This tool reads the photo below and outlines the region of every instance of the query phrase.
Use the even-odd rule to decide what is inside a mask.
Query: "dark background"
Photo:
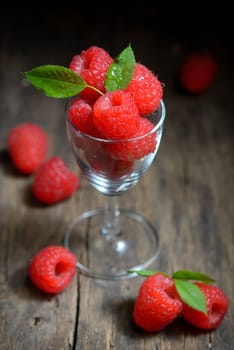
[[[201,50],[210,51],[216,55],[218,61],[228,61],[227,65],[233,67],[233,47],[232,12],[229,6],[225,2],[219,3],[202,1],[190,2],[178,2],[146,1],[138,2],[122,1],[105,1],[91,2],[85,1],[55,3],[51,2],[34,2],[26,6],[23,2],[16,6],[1,6],[0,15],[0,52],[4,55],[13,55],[19,53],[31,55],[35,66],[43,64],[57,64],[68,65],[73,55],[92,45],[103,46],[114,57],[131,42],[137,61],[142,61],[158,74],[162,81],[168,85],[173,84],[181,59],[187,52]],[[23,64],[18,68],[22,71],[32,68]],[[222,63],[224,70],[226,65]]]
[[[69,47],[71,50],[78,51],[92,44],[105,45],[109,49],[124,37],[126,42],[120,44],[124,46],[133,36],[137,37],[136,32],[147,40],[147,35],[153,37],[155,41],[179,41],[189,48],[200,48],[220,45],[221,50],[223,46],[231,50],[233,44],[232,13],[230,8],[225,2],[217,3],[204,1],[188,2],[169,2],[149,1],[135,2],[133,1],[104,1],[92,2],[84,1],[56,3],[50,2],[34,2],[27,7],[23,2],[16,6],[1,6],[0,20],[1,40],[7,40],[12,49],[16,44],[27,51],[40,45],[53,46],[59,45],[61,51]]]
[[[227,109],[232,110],[231,92],[229,86],[234,73],[233,64],[234,60],[233,51],[232,11],[225,2],[217,3],[204,1],[188,2],[171,2],[147,1],[137,2],[120,0],[115,2],[107,1],[90,2],[86,1],[56,3],[48,2],[34,2],[26,6],[23,2],[16,6],[1,6],[0,15],[0,51],[2,62],[7,62],[0,68],[0,79],[11,79],[10,84],[21,84],[22,78],[20,72],[29,70],[36,66],[46,64],[60,64],[67,67],[73,56],[92,45],[100,46],[108,50],[112,57],[117,56],[130,42],[135,53],[136,60],[143,63],[155,72],[164,85],[164,97],[169,108],[169,112],[175,97],[179,99],[183,92],[178,89],[177,78],[179,67],[184,56],[191,51],[208,51],[215,55],[218,63],[218,74],[215,84],[201,102],[207,103],[206,96],[209,100],[209,93],[224,103]],[[11,72],[11,60],[14,56],[14,62],[18,60],[18,74]]]

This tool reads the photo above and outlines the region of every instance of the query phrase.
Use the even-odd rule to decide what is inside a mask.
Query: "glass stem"
[[[118,197],[116,196],[106,196],[104,208],[104,220],[103,225],[101,229],[101,234],[108,240],[115,240],[116,236],[120,234],[121,230],[120,225],[120,212],[119,208]]]

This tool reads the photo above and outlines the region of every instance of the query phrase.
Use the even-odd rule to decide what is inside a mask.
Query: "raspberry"
[[[108,139],[112,139],[116,140],[128,138],[135,134],[139,126],[140,116],[136,105],[131,95],[123,90],[114,90],[116,91],[108,92],[102,96],[94,103],[93,110],[94,113],[93,118],[94,123],[99,132],[104,135]]]
[[[85,133],[95,137],[100,137],[100,134],[96,128],[93,121],[93,111],[92,104],[87,100],[80,97],[78,97],[73,100],[71,105],[68,110],[68,115],[69,119],[74,126],[80,131],[83,133]]]
[[[145,156],[149,154],[154,152],[156,148],[156,132],[152,132],[152,133],[139,139],[126,142],[122,142],[106,144],[106,148],[110,154],[114,159],[132,161],[136,159],[140,159]],[[133,138],[142,136],[150,132],[154,127],[154,126],[148,119],[144,117],[140,117],[139,122],[139,128],[132,137]]]
[[[133,95],[139,111],[140,115],[146,115],[152,113],[158,107],[163,95],[163,90],[161,82],[158,79],[153,73],[153,72],[143,65],[139,63],[135,65],[133,78],[125,90]]]
[[[219,287],[212,285],[207,284],[200,282],[194,282],[200,289],[204,294],[206,299],[207,315],[200,311],[196,310],[192,308],[186,304],[183,305],[182,317],[188,322],[193,325],[199,328],[209,330],[217,328],[223,320],[226,314],[228,309],[229,301],[227,297],[224,293]]]
[[[95,46],[90,46],[87,50],[83,50],[80,54],[74,56],[69,64],[69,68],[79,74],[86,82],[88,84],[95,87],[101,91],[105,93],[105,77],[107,70],[112,62],[113,62],[113,58],[109,54],[107,51],[102,48]],[[95,100],[101,95],[89,88],[85,88],[80,94],[83,98],[87,98]]]
[[[47,293],[55,294],[59,293],[69,286],[76,272],[76,258],[69,250],[62,246],[48,246],[44,248],[35,255],[31,261],[29,267],[29,276],[31,280],[38,288]]]
[[[215,58],[209,53],[190,53],[183,60],[179,69],[178,76],[180,86],[186,91],[193,94],[200,94],[206,91],[211,85],[214,81],[216,77],[217,73],[217,63]]]
[[[32,189],[33,193],[38,200],[45,204],[53,204],[63,200],[70,196],[78,189],[80,184],[78,176],[69,169],[64,162],[60,157],[52,157],[44,163],[39,169],[35,175],[34,180],[32,185]]]
[[[134,305],[133,314],[133,318],[136,325],[141,328],[148,332],[154,332],[159,331],[163,329],[180,315],[182,311],[183,305],[181,301],[178,298],[174,283],[172,279],[160,273],[155,273],[145,279],[140,288]]]
[[[7,140],[7,146],[9,154],[14,165],[20,172],[26,175],[30,174],[36,171],[45,159],[48,150],[49,144],[47,133],[38,125],[34,123],[30,122],[26,122],[16,126],[10,130]]]
[[[98,173],[111,179],[117,180],[118,179],[126,175],[129,175],[133,169],[133,162],[122,160],[116,160],[112,158],[106,150],[106,149],[102,147],[98,150],[94,152],[86,152],[86,158],[93,170]]]

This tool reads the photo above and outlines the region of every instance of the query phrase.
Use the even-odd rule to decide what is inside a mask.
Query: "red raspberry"
[[[93,120],[95,125],[98,130],[102,134],[108,139],[112,139],[116,140],[128,138],[135,134],[139,126],[140,116],[136,105],[131,95],[123,90],[115,90],[107,93],[99,98],[95,103],[93,107],[93,113],[94,111]]]
[[[159,331],[163,329],[181,314],[183,306],[182,302],[179,299],[175,287],[174,283],[172,279],[160,273],[155,273],[145,279],[140,288],[134,305],[133,316],[135,324],[141,328],[148,332],[154,332]]]
[[[122,160],[116,160],[111,157],[110,156],[106,149],[102,147],[94,152],[86,152],[86,158],[92,168],[96,172],[111,179],[115,179],[116,180],[126,175],[129,175],[133,169],[133,162]]]
[[[90,46],[87,50],[83,50],[80,54],[74,56],[69,64],[69,68],[79,74],[86,82],[88,84],[95,87],[105,93],[105,76],[108,69],[113,60],[107,51],[102,48],[95,46]],[[89,88],[85,88],[80,94],[84,98],[91,98],[95,100],[101,95]]]
[[[125,90],[129,92],[133,95],[139,111],[141,115],[146,115],[152,113],[158,107],[163,95],[163,90],[161,82],[158,79],[153,73],[153,72],[143,65],[139,63],[135,65],[133,78]]]
[[[63,200],[70,196],[78,189],[80,184],[78,176],[69,169],[61,158],[57,157],[52,157],[41,166],[35,176],[33,181],[32,190],[36,198],[43,203],[48,204],[53,204]]]
[[[200,94],[206,91],[211,85],[214,81],[216,77],[217,73],[217,63],[215,58],[211,54],[207,53],[189,53],[184,59],[179,69],[179,82],[183,89],[188,92],[194,94]]]
[[[45,292],[54,294],[58,293],[62,291],[69,286],[76,272],[76,258],[69,250],[62,246],[48,246],[37,253],[33,258],[29,266],[29,276],[32,282],[40,289]]]
[[[93,110],[92,103],[91,103],[86,99],[80,98],[82,97],[78,97],[73,100],[71,105],[68,110],[68,115],[69,119],[74,126],[80,131],[83,133],[85,133],[95,137],[100,137],[100,133],[99,132],[96,128],[93,121]]]
[[[9,154],[14,165],[20,172],[27,175],[32,173],[37,170],[44,160],[46,156],[48,150],[49,144],[47,133],[38,125],[34,123],[30,122],[25,122],[11,129],[8,135],[7,142],[7,146]]]
[[[110,154],[114,159],[132,161],[136,159],[140,159],[145,156],[149,154],[154,152],[156,147],[156,131],[146,136],[133,141],[113,143],[111,144],[106,144],[106,148]],[[148,119],[144,117],[140,117],[139,121],[139,125],[138,129],[132,137],[133,138],[142,136],[150,132],[154,127],[154,126]]]
[[[217,328],[223,320],[228,310],[229,301],[227,297],[224,293],[219,287],[212,285],[207,284],[200,282],[194,282],[200,289],[204,294],[206,298],[207,315],[200,311],[196,310],[192,308],[186,304],[183,305],[182,315],[185,320],[191,324],[199,328],[209,330]]]

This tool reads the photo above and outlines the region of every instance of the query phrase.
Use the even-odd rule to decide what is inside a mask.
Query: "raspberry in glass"
[[[105,136],[105,138],[115,140],[126,139],[134,135],[137,131],[139,127],[140,114],[139,113],[136,105],[133,98],[130,94],[125,91],[121,90],[114,90],[116,91],[107,92],[102,96],[94,103],[93,110],[94,113],[93,118],[94,124],[101,134]]]
[[[90,46],[87,50],[83,50],[81,53],[74,56],[69,64],[69,68],[77,73],[84,79],[86,83],[98,89],[103,92],[105,92],[105,79],[107,70],[113,61],[113,59],[106,50],[100,47],[96,46]],[[85,88],[80,94],[84,98],[88,98],[94,101],[101,95],[93,90],[89,88]]]
[[[111,156],[115,159],[121,160],[132,161],[138,159],[140,159],[145,156],[149,154],[154,152],[156,148],[156,131],[151,133],[150,133],[154,126],[149,119],[144,117],[140,117],[139,122],[139,126],[137,130],[134,135],[132,135],[133,140],[131,141],[122,142],[106,144],[106,148]],[[139,138],[135,141],[134,138]]]
[[[163,96],[163,88],[161,83],[156,75],[148,68],[140,63],[136,63],[134,70],[134,74],[132,79],[128,85],[125,90],[133,95],[140,114],[144,116],[144,115],[151,114],[155,110],[156,110]]]

